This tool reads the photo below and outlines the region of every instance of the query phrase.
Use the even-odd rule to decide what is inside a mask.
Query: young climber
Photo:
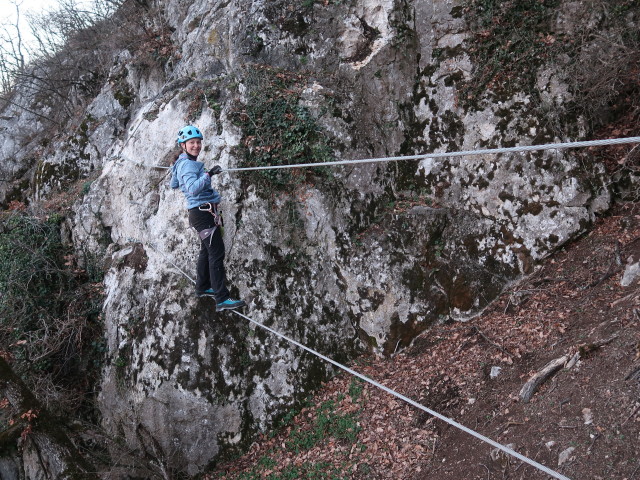
[[[186,198],[190,225],[197,231],[201,242],[200,250],[197,262],[196,295],[216,297],[216,311],[239,308],[246,305],[245,301],[232,299],[227,288],[224,264],[225,249],[221,232],[221,218],[218,213],[218,205],[222,197],[211,185],[212,176],[223,171],[217,165],[206,172],[203,162],[196,161],[202,147],[203,135],[197,127],[188,124],[178,132],[177,143],[182,151],[172,167],[171,189],[180,188]]]

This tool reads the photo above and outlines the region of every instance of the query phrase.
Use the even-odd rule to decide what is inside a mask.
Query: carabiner
[[[207,202],[198,206],[198,210],[208,212],[212,214],[214,213],[214,207],[212,203]]]

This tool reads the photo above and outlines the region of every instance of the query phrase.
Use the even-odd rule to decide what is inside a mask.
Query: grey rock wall
[[[69,225],[75,247],[107,259],[103,315],[109,353],[99,399],[105,427],[142,452],[161,452],[169,464],[192,475],[202,470],[225,447],[246,444],[257,431],[265,431],[332,372],[328,366],[231,313],[215,314],[212,300],[194,298],[192,281],[198,239],[188,226],[181,193],[168,189],[168,174],[177,130],[190,120],[205,132],[204,162],[233,168],[243,133],[231,120],[234,108],[248,98],[244,66],[262,63],[308,74],[300,102],[314,114],[341,160],[569,140],[549,128],[530,92],[515,92],[505,99],[489,91],[473,109],[460,102],[460,84],[474,69],[467,51],[468,28],[461,14],[462,2],[356,0],[345,2],[188,2],[169,0],[159,3],[174,31],[172,38],[180,53],[170,71],[137,68],[130,52],[116,53],[111,78],[87,109],[85,119],[41,158],[38,168],[20,162],[16,140],[8,136],[2,147],[2,172],[17,181],[31,171],[32,197],[41,199],[70,181],[96,173],[94,181],[74,206]],[[595,215],[606,210],[612,199],[597,168],[585,172],[570,151],[481,156],[334,168],[331,176],[270,197],[231,172],[213,178],[223,197],[228,275],[234,294],[249,301],[248,315],[335,359],[347,361],[365,348],[387,356],[406,346],[435,321],[471,319],[512,282],[533,269],[536,262],[587,229]],[[561,109],[571,96],[558,73],[546,68],[538,74],[536,98],[544,98],[545,108]],[[216,84],[218,108],[190,109],[193,91]],[[32,122],[28,114],[15,112],[0,121],[4,131]],[[131,92],[131,102],[122,102],[122,92]],[[8,199],[8,187],[2,186],[2,199]]]

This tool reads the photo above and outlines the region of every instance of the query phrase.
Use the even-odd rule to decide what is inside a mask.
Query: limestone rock
[[[242,164],[241,147],[250,143],[234,118],[252,101],[250,70],[256,63],[300,74],[299,108],[311,115],[337,158],[344,160],[453,151],[561,140],[543,116],[546,108],[562,110],[572,99],[564,74],[548,66],[535,73],[532,90],[499,94],[488,88],[473,109],[461,103],[462,81],[471,79],[474,70],[467,41],[470,31],[461,13],[462,1],[412,1],[296,2],[286,1],[191,2],[160,0],[176,55],[162,66],[142,63],[132,50],[114,52],[108,77],[80,116],[43,144],[43,118],[7,105],[0,122],[2,132],[23,131],[23,137],[6,134],[0,147],[0,201],[44,199],[79,182],[87,182],[66,222],[79,257],[98,257],[107,267],[102,315],[108,351],[99,401],[106,430],[121,433],[129,447],[143,452],[160,451],[179,470],[195,475],[229,445],[246,445],[257,432],[270,430],[278,418],[294,406],[334,370],[231,313],[215,314],[211,300],[194,298],[192,282],[198,238],[188,225],[183,196],[168,187],[176,133],[187,122],[197,124],[206,137],[202,161],[229,169]],[[584,171],[571,151],[548,151],[534,154],[484,155],[335,167],[326,178],[312,178],[284,192],[265,192],[235,171],[216,176],[212,184],[223,194],[227,272],[234,294],[248,300],[250,317],[342,362],[366,349],[391,356],[435,322],[473,319],[512,282],[535,269],[536,263],[586,230],[595,216],[609,208],[613,198],[602,168]],[[573,16],[567,13],[558,19],[560,30],[574,31]],[[580,2],[568,2],[567,11],[581,10]],[[575,136],[580,138],[582,119],[576,119]]]

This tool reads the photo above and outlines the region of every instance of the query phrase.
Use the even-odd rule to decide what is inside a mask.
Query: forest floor
[[[598,220],[591,231],[545,260],[535,272],[510,288],[481,315],[468,322],[449,322],[435,326],[416,339],[411,347],[390,358],[361,357],[350,367],[366,376],[570,478],[575,479],[640,479],[640,286],[638,278],[625,287],[623,279],[631,264],[640,262],[640,203],[619,204],[607,217]],[[344,372],[329,380],[300,411],[292,413],[278,430],[257,440],[245,455],[218,465],[204,479],[485,479],[548,479],[549,475]],[[533,375],[558,358],[579,359],[573,366],[561,362],[560,370],[541,385],[528,403],[519,398],[521,389]]]

